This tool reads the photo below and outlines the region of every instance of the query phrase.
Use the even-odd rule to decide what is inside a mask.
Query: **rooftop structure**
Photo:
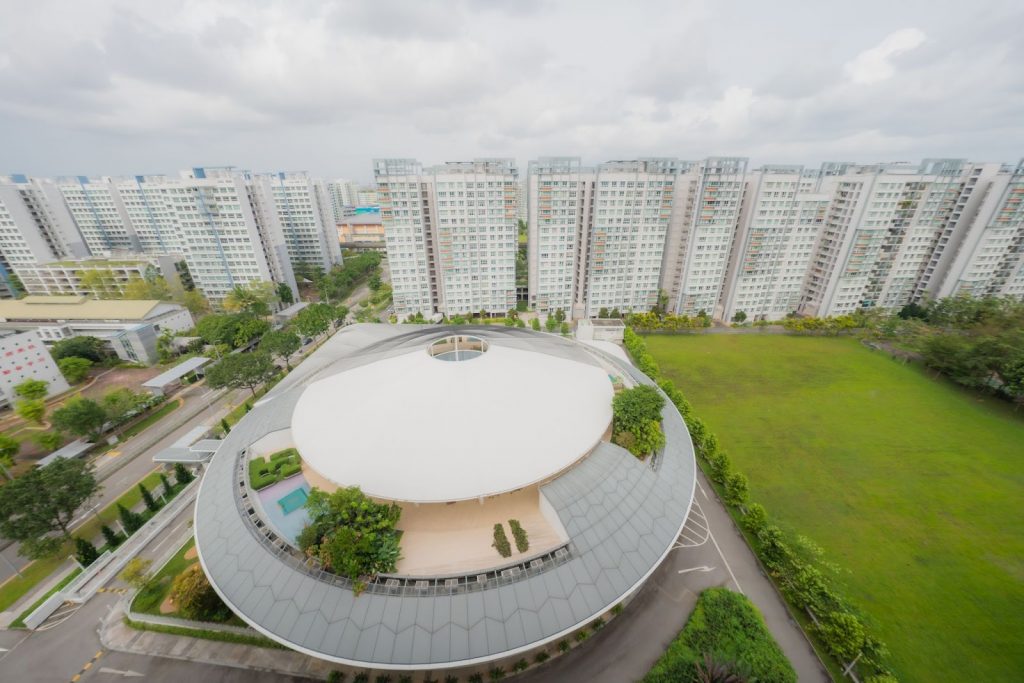
[[[184,377],[188,375],[199,371],[212,361],[210,358],[202,357],[193,357],[185,360],[166,371],[148,380],[141,385],[156,395],[162,395],[168,386],[179,381]]]
[[[309,655],[336,662],[379,669],[447,669],[519,658],[584,626],[636,592],[669,553],[687,517],[695,488],[695,457],[684,423],[670,402],[662,413],[667,445],[658,457],[642,462],[598,433],[609,426],[613,375],[632,384],[651,381],[623,360],[559,337],[510,328],[353,325],[334,336],[266,396],[229,433],[208,466],[196,504],[195,530],[200,561],[217,593],[243,619],[266,636]],[[297,503],[311,486],[359,485],[380,499],[400,501],[403,560],[395,573],[372,577],[358,594],[349,579],[328,572],[296,548],[303,510]],[[246,476],[249,460],[295,446],[303,460],[301,472],[256,492]],[[519,519],[531,539],[530,549],[503,560],[490,547],[490,527],[509,518]],[[392,436],[393,432],[410,432],[414,438]]]

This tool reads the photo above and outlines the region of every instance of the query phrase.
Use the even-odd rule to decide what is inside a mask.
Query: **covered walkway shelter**
[[[201,425],[190,430],[169,447],[157,453],[153,458],[154,463],[168,464],[179,463],[187,465],[199,465],[207,463],[219,447],[221,440],[204,438],[211,428]]]
[[[68,444],[41,459],[36,463],[38,467],[44,467],[59,459],[72,458],[79,457],[91,449],[94,445],[93,443],[79,439]]]
[[[161,396],[165,394],[168,387],[172,387],[180,382],[182,378],[192,373],[203,375],[203,369],[212,359],[204,357],[193,357],[182,362],[170,369],[143,383],[142,386],[148,390],[154,395]]]

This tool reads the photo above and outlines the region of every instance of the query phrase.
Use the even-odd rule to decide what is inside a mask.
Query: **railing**
[[[566,563],[574,557],[571,543],[567,543],[546,552],[484,571],[464,574],[429,576],[409,576],[394,574],[379,574],[367,581],[362,591],[373,594],[420,597],[457,594],[482,591],[532,577]],[[317,558],[309,557],[276,532],[259,514],[256,503],[250,499],[250,491],[247,484],[243,449],[236,454],[235,475],[236,486],[234,490],[236,505],[245,525],[257,540],[277,558],[293,569],[320,581],[355,591],[355,583],[346,577],[325,571]]]

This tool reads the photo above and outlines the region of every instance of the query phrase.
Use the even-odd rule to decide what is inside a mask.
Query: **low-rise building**
[[[14,387],[26,381],[37,380],[49,382],[47,396],[52,396],[66,391],[70,388],[36,330],[21,332],[0,332],[0,405],[13,405],[16,398]]]
[[[153,300],[96,300],[81,296],[27,296],[22,299],[0,301],[0,329],[19,332],[36,331],[44,343],[50,344],[73,336],[93,336],[107,341],[112,351],[120,358],[134,362],[151,364],[157,361],[156,339],[164,331],[179,332],[190,329],[195,325],[188,310],[181,305]]]
[[[145,279],[160,275],[168,282],[180,286],[181,280],[179,273],[185,266],[182,258],[171,256],[146,256],[136,254],[125,258],[97,258],[69,259],[22,266],[17,269],[17,273],[26,292],[33,295],[82,295],[97,298],[119,297],[123,295],[127,285],[134,280]]]
[[[382,251],[386,250],[385,234],[384,227],[380,212],[370,212],[356,213],[337,222],[338,237],[341,247],[347,249],[373,249]]]

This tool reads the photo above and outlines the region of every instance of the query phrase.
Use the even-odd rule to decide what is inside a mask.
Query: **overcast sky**
[[[0,0],[0,173],[22,172],[35,175],[171,173],[194,165],[232,165],[255,170],[308,170],[319,175],[369,181],[372,157],[413,157],[429,163],[483,156],[515,156],[524,170],[527,160],[543,155],[579,155],[587,162],[657,155],[693,159],[711,155],[749,156],[754,164],[902,160],[944,156],[1008,162],[1024,157],[1024,2],[886,0],[847,2],[644,2],[554,2],[539,0],[441,2],[386,0],[360,2],[228,0],[92,1]]]

